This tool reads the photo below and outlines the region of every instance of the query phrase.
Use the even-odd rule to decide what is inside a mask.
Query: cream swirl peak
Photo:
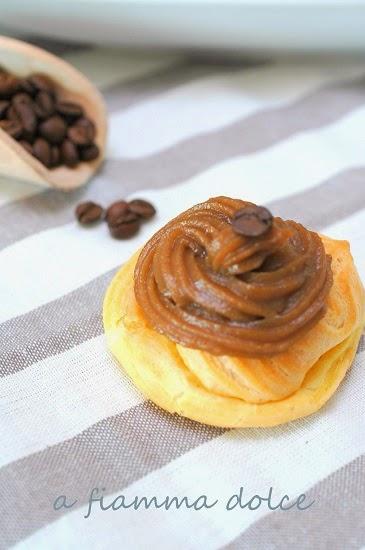
[[[232,222],[237,212],[247,207],[252,215],[255,205],[236,199],[217,197],[197,205],[176,217],[154,235],[141,251],[135,270],[135,293],[137,301],[150,325],[173,341],[191,348],[204,350],[215,355],[248,356],[272,355],[284,351],[314,325],[325,313],[326,299],[332,283],[331,257],[326,254],[320,236],[295,222],[273,217],[269,226],[260,236],[245,236],[235,231]]]

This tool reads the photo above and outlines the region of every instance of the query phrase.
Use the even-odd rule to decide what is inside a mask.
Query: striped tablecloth
[[[365,279],[365,60],[329,59],[254,62],[243,58],[232,62],[91,48],[60,48],[61,54],[88,75],[103,90],[110,115],[110,140],[105,168],[88,187],[68,195],[2,179],[0,185],[0,548],[16,545],[22,549],[213,549],[357,549],[365,544],[365,412],[364,339],[352,368],[337,394],[319,414],[273,429],[225,430],[208,427],[165,413],[146,401],[132,385],[106,350],[101,321],[101,307],[104,291],[119,265],[159,227],[182,210],[213,195],[225,194],[267,205],[277,215],[298,219],[309,227],[349,241],[361,276]],[[111,240],[105,223],[91,229],[80,229],[72,214],[77,201],[88,198],[107,205],[113,200],[133,196],[149,199],[158,206],[158,216],[129,242]],[[104,493],[105,507],[122,494],[129,503],[136,496],[163,500],[168,495],[196,500],[201,494],[218,503],[208,509],[136,509],[103,510],[95,503],[87,519],[88,501],[93,487]],[[294,500],[303,492],[313,504],[308,510],[272,511],[265,504],[255,511],[244,509],[225,510],[225,502],[242,487],[245,501],[256,494],[266,497],[271,486],[275,503],[286,494]]]

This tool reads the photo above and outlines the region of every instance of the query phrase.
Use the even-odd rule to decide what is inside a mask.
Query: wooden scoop
[[[80,162],[74,169],[65,166],[49,169],[24,149],[19,143],[0,128],[0,174],[13,178],[28,181],[35,184],[67,190],[71,190],[86,183],[99,168],[104,158],[107,125],[105,105],[100,94],[87,78],[65,61],[39,48],[24,42],[0,36],[0,67],[19,77],[26,77],[35,73],[42,73],[50,77],[55,83],[57,87],[57,95],[61,101],[71,101],[80,104],[83,108],[87,117],[93,121],[96,127],[96,135],[95,142],[100,150],[100,155],[95,160],[87,162]]]

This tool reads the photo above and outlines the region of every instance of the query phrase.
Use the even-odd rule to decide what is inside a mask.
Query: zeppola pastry
[[[108,288],[104,303],[104,323],[108,344],[112,352],[133,381],[148,398],[166,410],[206,424],[225,427],[253,427],[272,426],[306,416],[320,409],[336,390],[353,360],[365,321],[365,293],[352,259],[348,242],[329,238],[308,230],[296,222],[275,217],[265,208],[237,199],[218,197],[197,205],[178,216],[157,232],[118,272]]]

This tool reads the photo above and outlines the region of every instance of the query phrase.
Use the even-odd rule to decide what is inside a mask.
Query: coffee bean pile
[[[139,230],[142,222],[151,218],[155,215],[156,210],[152,204],[142,199],[135,199],[129,202],[122,200],[112,203],[104,212],[103,207],[91,201],[80,203],[76,208],[75,213],[76,217],[80,224],[85,225],[92,224],[103,219],[107,222],[110,234],[117,239],[126,239],[135,235]]]
[[[34,74],[26,78],[19,78],[0,69],[0,128],[22,145],[26,151],[35,157],[50,170],[64,164],[68,167],[75,167],[81,161],[90,161],[96,159],[99,154],[99,148],[94,142],[96,130],[94,124],[85,114],[83,109],[79,104],[60,100],[57,96],[57,86],[48,76],[41,74]]]

